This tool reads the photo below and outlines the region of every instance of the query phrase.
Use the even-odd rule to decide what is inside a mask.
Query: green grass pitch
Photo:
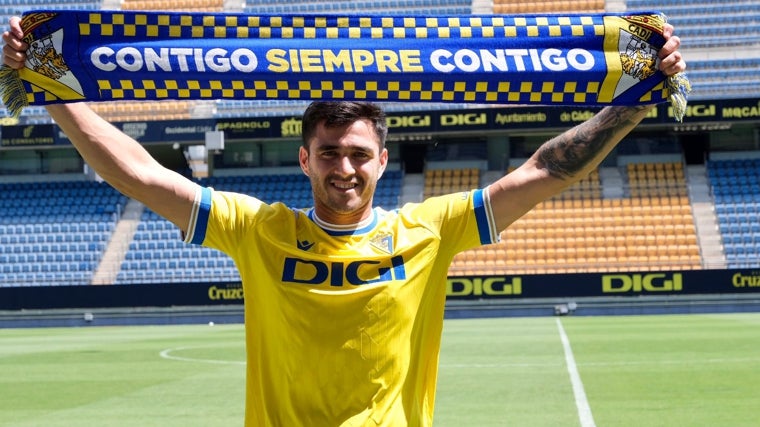
[[[760,314],[740,314],[598,317],[466,319],[445,321],[436,409],[436,426],[582,426],[565,352],[570,348],[594,425],[600,426],[756,426],[760,417]],[[185,326],[96,327],[0,330],[0,426],[26,427],[30,426],[199,427],[242,425],[244,392],[243,325]],[[560,327],[567,335],[569,347],[562,345]]]

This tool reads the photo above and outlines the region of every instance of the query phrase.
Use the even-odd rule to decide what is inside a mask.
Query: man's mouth
[[[333,180],[332,185],[339,189],[345,190],[354,188],[358,185],[354,182],[350,182],[334,181]]]

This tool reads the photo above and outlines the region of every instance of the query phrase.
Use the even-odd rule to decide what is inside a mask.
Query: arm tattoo
[[[648,106],[631,108],[607,108],[603,110],[588,121],[577,126],[550,140],[539,148],[538,157],[552,176],[562,179],[571,178],[577,174],[594,160],[598,158],[601,152],[605,153],[621,140],[640,120],[631,119],[633,116],[637,116],[640,111],[649,110]]]

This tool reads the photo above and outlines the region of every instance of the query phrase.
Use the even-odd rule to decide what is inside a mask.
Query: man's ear
[[[380,172],[377,179],[381,178],[385,171],[387,166],[388,158],[388,150],[384,147],[380,154],[380,162],[381,166],[380,168]]]
[[[309,176],[308,155],[308,152],[306,148],[302,146],[299,149],[299,164],[303,172],[306,176]]]

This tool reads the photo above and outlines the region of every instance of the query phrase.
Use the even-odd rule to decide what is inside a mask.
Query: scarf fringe
[[[687,109],[687,98],[692,89],[691,84],[689,80],[684,73],[679,73],[666,78],[666,83],[670,93],[668,97],[672,108],[675,120],[682,122]]]
[[[4,64],[0,69],[0,98],[12,117],[17,118],[21,115],[23,109],[29,105],[24,87],[19,75],[18,71]]]

